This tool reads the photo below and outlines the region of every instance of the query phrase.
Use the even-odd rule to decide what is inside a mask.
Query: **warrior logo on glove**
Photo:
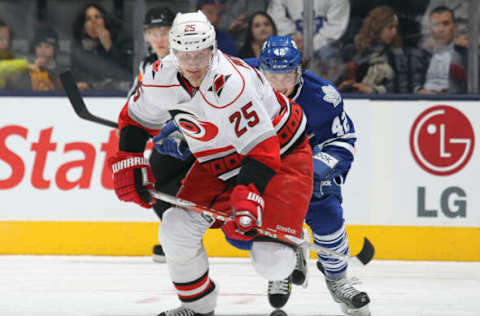
[[[109,158],[108,162],[112,170],[114,181],[114,186],[115,192],[119,199],[126,202],[133,202],[145,208],[151,208],[153,200],[149,192],[149,189],[153,189],[155,180],[149,164],[143,153],[133,153],[120,151],[114,156]]]

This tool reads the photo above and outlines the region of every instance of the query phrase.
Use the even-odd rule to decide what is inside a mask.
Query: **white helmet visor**
[[[213,52],[212,48],[204,48],[206,49],[191,51],[181,51],[174,49],[172,49],[173,54],[176,58],[177,62],[180,67],[187,67],[190,69],[195,68],[193,69],[198,69],[203,68],[209,65],[212,58]]]

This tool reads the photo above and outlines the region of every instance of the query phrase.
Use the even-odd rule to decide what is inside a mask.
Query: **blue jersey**
[[[307,131],[310,143],[315,155],[319,153],[326,153],[338,160],[335,165],[332,177],[341,176],[344,180],[349,170],[354,157],[355,151],[356,136],[354,126],[352,121],[344,109],[343,98],[331,82],[323,79],[307,70],[303,72],[299,82],[290,98],[297,102],[303,109],[307,118]],[[245,60],[252,66],[258,67],[258,60],[254,58]]]

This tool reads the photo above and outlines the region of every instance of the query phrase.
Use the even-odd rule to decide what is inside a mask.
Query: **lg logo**
[[[421,113],[414,123],[410,135],[410,147],[414,158],[421,168],[427,172],[435,175],[444,176],[453,174],[461,170],[468,162],[472,156],[474,145],[474,134],[472,126],[466,116],[458,110],[450,106],[444,105],[440,105],[431,108]]]
[[[436,176],[447,176],[455,174],[464,168],[471,158],[474,147],[474,132],[471,123],[463,113],[453,107],[445,105],[438,105],[426,110],[418,116],[413,125],[410,134],[410,148],[415,161],[425,171]],[[445,216],[450,218],[459,217],[466,217],[467,197],[465,190],[457,186],[445,188],[440,194],[440,209]],[[417,187],[417,217],[438,217],[438,210],[426,208],[426,187]]]

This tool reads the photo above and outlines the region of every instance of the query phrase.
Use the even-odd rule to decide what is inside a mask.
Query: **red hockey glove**
[[[233,224],[227,222],[228,226],[224,230],[227,234],[235,232],[249,236],[256,236],[255,227],[262,227],[262,213],[264,206],[264,201],[259,192],[253,184],[249,184],[248,187],[244,185],[238,185],[234,188],[230,198],[231,204],[232,205],[234,221],[232,221]],[[239,239],[238,236],[232,236],[228,236],[235,239]],[[235,227],[233,227],[234,223]]]
[[[238,229],[236,224],[234,220],[229,220],[223,224],[221,228],[225,235],[232,239],[240,240],[245,241],[249,241],[253,239],[256,235],[256,234],[255,230],[251,230],[250,233],[245,234]]]
[[[115,192],[119,199],[126,202],[134,202],[145,208],[152,208],[152,198],[148,190],[154,188],[154,177],[147,159],[143,155],[143,153],[132,153],[120,151],[116,155],[109,158],[108,162],[111,168],[113,174],[114,186]]]

